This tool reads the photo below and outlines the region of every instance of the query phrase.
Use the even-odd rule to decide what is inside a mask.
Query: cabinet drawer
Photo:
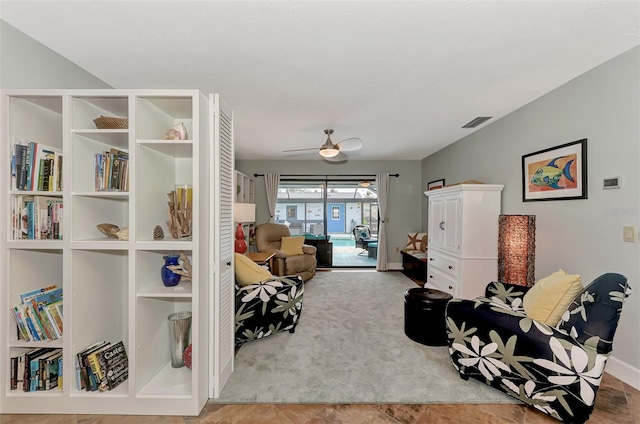
[[[458,273],[459,267],[459,260],[442,254],[436,251],[430,250],[429,253],[429,265],[430,269],[433,267],[445,273],[450,275],[455,278],[460,274]]]
[[[451,278],[443,273],[436,270],[430,267],[428,270],[427,284],[437,289],[450,294],[456,298],[457,281]]]

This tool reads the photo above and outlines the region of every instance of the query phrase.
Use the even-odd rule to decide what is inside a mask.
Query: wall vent
[[[492,118],[493,117],[477,117],[463,126],[461,127],[464,128],[474,128],[478,126]]]

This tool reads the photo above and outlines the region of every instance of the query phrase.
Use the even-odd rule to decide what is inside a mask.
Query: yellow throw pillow
[[[235,278],[238,285],[245,286],[267,280],[273,276],[265,267],[260,266],[243,254],[234,253],[235,265]]]
[[[539,280],[525,295],[523,299],[523,307],[527,317],[543,323],[550,326],[555,326],[559,321],[562,315],[567,309],[572,301],[583,289],[580,275],[570,275],[561,269],[560,270],[543,279]]]
[[[303,246],[305,240],[305,236],[297,236],[295,237],[282,237],[281,242],[281,246],[280,250],[287,256],[302,255],[303,251],[302,245]]]

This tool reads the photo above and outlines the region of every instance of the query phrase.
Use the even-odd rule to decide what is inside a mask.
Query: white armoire
[[[5,90],[1,91],[2,141],[0,149],[0,355],[0,413],[198,415],[209,398],[218,396],[233,369],[234,335],[233,235],[232,211],[233,193],[233,119],[231,109],[216,95],[207,96],[195,90],[113,90]],[[63,289],[63,337],[53,340],[27,341],[18,337],[11,307],[20,303],[20,294],[54,284]],[[128,380],[106,392],[82,390],[78,387],[74,362],[77,352],[101,340],[124,343],[128,358]],[[27,392],[10,388],[10,360],[21,352],[34,347],[62,348],[63,384],[61,389]],[[32,141],[53,148],[61,157],[61,186],[28,190],[18,187],[11,163],[15,145]],[[55,239],[23,239],[15,230],[16,204],[35,197],[50,198],[62,206],[58,212],[61,225]],[[192,368],[172,368],[168,315],[181,311],[191,311]],[[173,240],[168,229],[168,193],[179,187],[191,186],[192,235]],[[95,154],[115,151],[129,159],[120,190],[96,188]],[[192,263],[192,281],[166,288],[159,277],[164,256],[183,251]],[[129,229],[127,238],[107,238],[96,226],[105,222]],[[126,119],[127,124],[119,128],[98,129],[93,120],[101,116]],[[186,130],[185,140],[165,139],[166,130],[182,124]],[[165,237],[159,240],[155,226],[163,227]]]
[[[501,197],[502,185],[479,184],[462,184],[424,192],[428,199],[428,261],[426,286],[440,290],[459,298],[472,298],[483,295],[486,284],[497,279],[498,219],[501,208]]]

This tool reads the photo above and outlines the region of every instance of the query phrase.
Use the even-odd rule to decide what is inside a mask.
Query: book
[[[21,315],[18,307],[13,307],[12,310],[14,317],[14,318],[19,329],[19,334],[23,340],[28,341],[32,340],[31,339],[25,323]]]
[[[36,376],[39,366],[38,358],[43,355],[53,350],[54,349],[48,348],[42,348],[38,349],[35,349],[25,354],[25,363],[24,365],[25,369],[23,385],[23,391],[29,392],[30,391],[35,391],[37,383],[37,378]]]
[[[57,350],[54,354],[46,359],[44,370],[43,386],[43,390],[50,390],[59,386],[60,363],[62,358],[62,350]]]
[[[26,190],[26,154],[27,146],[22,144],[14,144],[15,166],[15,184],[14,186],[16,190]]]
[[[54,326],[54,330],[59,337],[62,338],[63,330],[63,317],[61,313],[62,307],[62,301],[60,301],[46,306],[46,311],[49,315]],[[60,308],[57,307],[60,306]]]
[[[106,364],[104,360],[103,351],[107,349],[111,346],[110,343],[91,353],[87,357],[87,363],[91,370],[91,374],[93,375],[96,380],[91,383],[92,387],[95,386],[98,390],[103,391],[107,390],[107,386],[106,377],[104,373],[106,369]]]
[[[86,357],[94,351],[99,349],[107,344],[106,340],[105,341],[97,342],[81,351],[76,355],[76,373],[78,381],[78,386],[79,390],[85,389],[86,390],[91,391],[90,375],[89,375],[91,368],[87,369]]]
[[[29,327],[31,331],[31,335],[34,336],[36,341],[45,340],[45,334],[42,328],[42,325],[39,320],[36,313],[33,309],[33,305],[30,303],[26,303],[24,310],[26,313],[26,319]]]
[[[37,304],[34,298],[31,301],[34,309],[42,325],[43,329],[47,336],[48,340],[53,340],[58,338],[54,329],[53,330],[53,325],[49,318],[49,315],[45,311],[45,309],[42,304]]]
[[[22,319],[29,334],[29,341],[39,341],[38,335],[31,319],[27,313],[26,307],[25,303],[17,306],[21,319]]]
[[[50,352],[42,356],[38,357],[38,373],[36,377],[36,391],[43,391],[47,387],[46,380],[48,377],[49,372],[47,368],[51,363],[51,359],[61,354],[61,349],[55,349]]]
[[[24,354],[32,350],[28,348],[19,348],[17,349],[12,349],[11,354],[10,386],[10,390],[17,390],[19,386],[22,382],[24,377]]]
[[[30,291],[20,294],[20,300],[23,304],[24,303],[32,298],[36,297],[36,296],[44,294],[46,292],[54,290],[58,288],[58,286],[56,285],[51,285],[42,288]]]
[[[124,343],[121,341],[114,345],[110,346],[101,353],[105,365],[104,372],[106,379],[108,390],[112,390],[120,384],[128,379],[128,360]]]
[[[34,294],[33,296],[27,295],[25,299],[29,300],[33,299],[37,304],[42,305],[46,305],[53,304],[62,300],[63,298],[63,292],[62,288],[58,288],[57,285],[53,285],[46,288],[42,292]]]

